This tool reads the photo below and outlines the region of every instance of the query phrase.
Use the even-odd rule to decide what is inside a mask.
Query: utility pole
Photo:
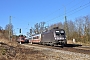
[[[65,18],[64,16],[65,20],[65,28],[67,37],[68,39],[68,31],[69,33],[68,28],[67,20],[66,11],[66,7],[64,5],[65,11]]]
[[[68,26],[67,21],[67,17],[65,15],[65,28],[67,37],[68,39]]]
[[[12,35],[11,24],[11,15],[9,18],[9,40],[12,41]]]

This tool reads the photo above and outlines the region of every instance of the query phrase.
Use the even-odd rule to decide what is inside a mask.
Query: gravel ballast
[[[60,50],[48,48],[35,46],[22,44],[24,46],[32,48],[32,49],[41,51],[43,53],[49,57],[45,57],[49,60],[90,60],[90,55],[86,54],[73,52]]]

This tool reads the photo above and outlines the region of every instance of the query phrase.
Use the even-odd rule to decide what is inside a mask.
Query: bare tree
[[[52,24],[49,28],[49,30],[54,29],[52,28],[58,27],[59,29],[63,29],[63,25],[60,21],[59,23]]]
[[[69,36],[70,41],[71,39],[75,38],[75,33],[73,33],[77,31],[76,30],[75,23],[74,22],[70,20],[70,22],[68,19],[68,25],[69,31],[67,32],[71,34],[68,34]]]
[[[42,33],[44,31],[45,27],[45,22],[40,22],[39,24],[40,28],[39,33]]]
[[[0,25],[0,30],[4,30],[3,29]]]
[[[57,26],[61,29],[63,29],[64,28],[62,23],[60,22],[56,24],[58,25]]]
[[[84,26],[84,34],[86,41],[83,41],[87,43],[88,42],[90,37],[89,38],[90,34],[90,17],[89,16],[85,16],[83,17],[85,22],[83,26]]]
[[[90,34],[90,17],[89,16],[85,16],[83,17],[77,18],[76,21],[75,25],[77,30],[78,36],[79,37],[77,37],[79,42],[83,42],[84,43],[88,42],[90,37],[89,38]]]
[[[69,39],[69,33],[68,22],[66,19],[65,22],[63,24],[64,28],[63,28],[66,32],[67,39]]]
[[[8,24],[5,26],[5,30],[6,30],[9,32],[5,35],[10,38],[11,36],[12,38],[13,32],[13,25],[12,24]]]
[[[13,29],[13,25],[12,24],[8,24],[5,26],[5,30],[9,30],[9,27],[12,31]]]
[[[39,23],[36,23],[34,27],[35,27],[35,31],[34,32],[35,34],[39,34],[39,27],[40,29]]]
[[[39,22],[41,23],[36,23],[34,26],[34,28],[31,28],[32,32],[32,34],[37,34],[41,33],[46,29],[47,31],[47,27],[45,26],[45,22]]]

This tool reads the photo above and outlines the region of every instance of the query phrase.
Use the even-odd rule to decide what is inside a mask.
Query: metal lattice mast
[[[64,16],[65,20],[65,28],[67,37],[68,39],[68,27],[67,20],[66,11],[66,7],[64,5],[65,11],[65,18]]]
[[[12,41],[12,35],[11,24],[11,17],[10,15],[9,22],[9,40]]]

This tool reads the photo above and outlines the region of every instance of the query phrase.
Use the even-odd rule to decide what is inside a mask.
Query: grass
[[[4,39],[0,39],[0,42],[4,43],[10,46],[16,47],[18,45],[16,41],[9,41],[9,40],[2,38]]]
[[[4,48],[2,51],[2,55],[6,55],[6,50]]]

